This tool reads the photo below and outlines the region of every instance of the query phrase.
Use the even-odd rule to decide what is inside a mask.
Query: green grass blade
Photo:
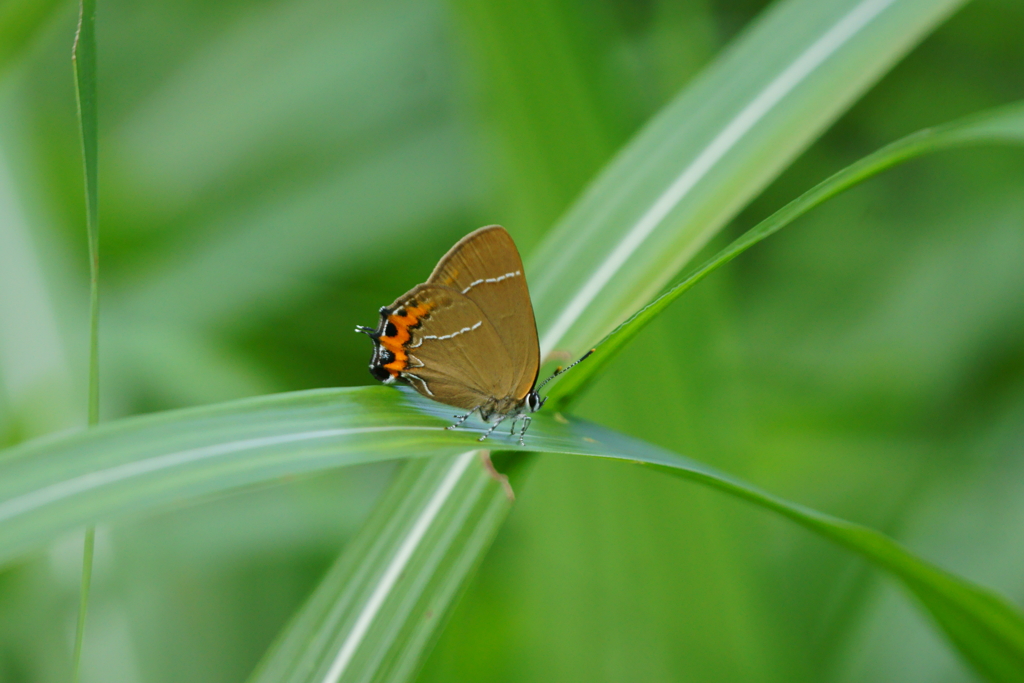
[[[96,9],[95,0],[81,0],[79,21],[72,52],[77,102],[77,109],[81,132],[84,167],[86,206],[86,220],[90,273],[88,424],[93,427],[99,423],[99,360],[98,353],[99,301],[98,282],[99,264],[97,112],[95,20]],[[95,537],[95,529],[90,526],[85,531],[79,608],[73,657],[73,681],[78,681],[90,591]]]
[[[1024,144],[1024,102],[1018,102],[940,126],[919,131],[888,145],[831,176],[753,227],[659,297],[638,311],[599,342],[586,363],[559,381],[551,390],[552,398],[575,395],[592,379],[652,320],[680,296],[706,277],[753,246],[829,199],[892,167],[922,155],[962,146],[985,144]]]
[[[81,662],[84,643],[84,636],[91,588],[95,541],[95,528],[91,526],[84,531],[82,571],[80,587],[79,610],[76,625],[76,631],[72,658],[73,666],[72,680],[77,682],[80,678]]]
[[[399,408],[404,396],[380,386],[371,388],[325,390],[273,396],[109,422],[72,435],[29,442],[4,451],[0,463],[0,559],[7,559],[58,534],[105,518],[270,479],[349,464],[406,457],[411,452],[426,455],[454,454],[476,446],[470,435],[438,430],[441,420]]]
[[[351,679],[404,680],[419,662],[405,643],[429,640],[462,578],[472,567],[459,564],[480,557],[512,505],[506,498],[488,495],[499,486],[476,464],[477,452],[471,451],[452,457],[410,460],[355,542],[350,544],[250,680],[255,683],[347,680]],[[464,523],[468,516],[476,520],[472,526]],[[435,538],[420,538],[429,531]],[[372,641],[372,648],[361,646]],[[400,583],[402,591],[393,590]]]
[[[910,0],[862,0],[825,2],[792,1],[777,4],[642,130],[598,177],[543,244],[529,266],[544,357],[576,357],[655,296],[730,218],[906,51],[960,3]]]
[[[79,26],[75,37],[72,59],[74,68],[78,115],[80,124],[84,167],[86,206],[86,221],[90,270],[90,316],[88,424],[93,425],[98,424],[99,414],[98,323],[99,317],[98,274],[99,265],[98,204],[97,100],[96,75],[95,0],[81,0]]]
[[[776,512],[862,556],[900,580],[927,610],[964,657],[981,673],[992,681],[1024,681],[1024,615],[1019,608],[998,595],[941,569],[914,554],[886,535],[867,527],[840,519],[785,500],[740,480],[715,470],[592,425],[580,426],[579,435],[599,443],[610,457],[630,458],[706,485]]]
[[[291,393],[116,421],[77,434],[28,443],[0,453],[0,557],[8,558],[91,519],[114,519],[171,503],[290,475],[417,454],[450,457],[423,459],[398,480],[391,499],[349,549],[258,671],[256,680],[332,681],[353,679],[402,680],[411,672],[464,577],[479,559],[509,507],[505,495],[480,464],[473,449],[480,429],[447,431],[449,410],[410,391],[374,387]],[[1024,670],[1024,616],[1004,600],[924,561],[883,534],[785,500],[707,466],[593,424],[542,411],[531,428],[527,446],[538,451],[612,458],[650,465],[719,490],[778,513],[850,549],[904,581],[967,659],[993,679],[1011,681]],[[490,447],[520,450],[507,433],[489,440]]]

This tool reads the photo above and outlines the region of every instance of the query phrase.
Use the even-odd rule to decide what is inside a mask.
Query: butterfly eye
[[[543,405],[546,399],[542,399],[536,391],[531,391],[527,398],[527,407],[532,412],[538,411]]]

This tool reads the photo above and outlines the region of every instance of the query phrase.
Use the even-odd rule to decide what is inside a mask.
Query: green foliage
[[[1,530],[7,566],[0,577],[0,680],[68,680],[71,641],[59,638],[75,615],[81,550],[53,536],[98,518],[96,584],[85,642],[83,680],[244,680],[278,637],[256,675],[272,681],[336,661],[369,597],[382,596],[345,671],[405,681],[440,636],[420,680],[965,680],[975,671],[1011,681],[1019,670],[1016,610],[930,563],[1019,599],[1021,341],[1020,192],[1024,169],[1018,153],[958,151],[906,166],[804,216],[801,230],[769,241],[662,313],[607,365],[578,370],[593,386],[579,398],[572,374],[558,385],[577,414],[896,537],[912,556],[881,534],[766,497],[760,500],[895,570],[964,654],[962,661],[906,601],[839,552],[768,516],[647,469],[566,456],[495,457],[519,494],[515,506],[463,450],[472,436],[438,431],[439,417],[398,407],[403,395],[383,388],[288,394],[109,423],[95,431],[27,443],[5,452],[2,500],[40,503]],[[366,343],[349,331],[388,299],[421,279],[450,242],[479,224],[504,222],[521,242],[551,365],[588,347],[663,289],[706,244],[715,249],[842,167],[901,135],[1020,97],[1020,7],[979,1],[934,34],[815,143],[815,138],[957,5],[951,2],[785,2],[764,13],[756,5],[575,3],[327,3],[305,0],[286,4],[101,4],[99,18],[104,294],[104,410],[106,418],[295,389],[365,383]],[[88,373],[81,159],[67,58],[74,17],[54,4],[3,5],[0,98],[0,442],[13,444],[80,423]],[[399,415],[423,431],[291,444],[283,435],[349,428]],[[765,91],[773,104],[719,155],[714,142]],[[839,24],[856,29],[810,70],[787,70]],[[241,435],[264,448],[211,453],[208,440]],[[324,471],[327,467],[416,454],[395,479],[387,463]],[[548,410],[533,434],[538,449],[564,426]],[[389,553],[405,547],[407,564],[382,594]],[[798,201],[751,232],[756,238],[801,207]],[[689,168],[706,172],[679,196]],[[791,89],[768,87],[799,71]],[[598,441],[626,438],[589,430]]]

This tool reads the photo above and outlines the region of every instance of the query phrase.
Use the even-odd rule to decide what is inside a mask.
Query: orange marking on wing
[[[404,348],[411,339],[410,328],[416,325],[434,306],[428,303],[415,306],[410,305],[405,307],[405,315],[390,314],[387,319],[396,329],[396,333],[392,336],[381,336],[379,341],[385,348],[393,353],[394,360],[384,366],[394,378],[408,366],[408,356]]]

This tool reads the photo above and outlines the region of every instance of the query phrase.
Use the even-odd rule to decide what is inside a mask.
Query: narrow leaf
[[[98,340],[99,310],[98,275],[99,264],[98,215],[97,105],[96,78],[95,0],[80,0],[80,16],[72,53],[77,99],[77,109],[81,132],[84,167],[87,239],[90,269],[89,362],[87,421],[91,427],[99,423],[99,373]],[[85,532],[79,608],[73,656],[73,680],[78,682],[91,583],[95,530],[90,525]]]
[[[382,507],[366,534],[361,534],[295,621],[298,635],[285,633],[272,656],[262,663],[257,680],[329,681],[363,677],[401,680],[412,672],[464,576],[478,560],[508,508],[504,492],[487,474],[474,451],[484,427],[448,431],[450,410],[405,388],[368,387],[291,393],[110,422],[78,434],[36,441],[0,452],[0,557],[8,557],[83,523],[83,513],[99,521],[288,475],[408,456],[442,455],[401,478],[389,508]],[[781,514],[853,551],[900,579],[917,597],[967,659],[994,680],[1011,681],[1024,670],[1024,615],[1000,597],[925,562],[880,532],[792,503],[712,468],[610,430],[554,412],[538,412],[526,441],[530,450],[617,459],[654,466]],[[485,445],[522,452],[513,435],[496,433]]]
[[[1024,144],[1024,100],[940,126],[919,131],[890,144],[829,177],[750,229],[689,275],[638,311],[600,341],[585,364],[568,375],[552,388],[551,397],[574,396],[609,363],[621,349],[661,312],[681,295],[720,267],[822,203],[888,169],[919,156],[956,147],[987,144]]]
[[[735,214],[930,29],[962,3],[957,0],[792,0],[775,4],[659,114],[617,155],[554,229],[528,265],[544,357],[577,356],[654,297]]]
[[[409,460],[357,540],[350,544],[250,679],[255,683],[317,681],[332,682],[344,679],[403,680],[418,666],[417,649],[404,646],[408,642],[422,643],[431,639],[445,608],[470,568],[458,563],[478,560],[512,507],[507,498],[488,495],[499,486],[479,465],[477,452],[469,451],[453,457]],[[477,521],[472,526],[464,523],[469,515]]]
[[[96,76],[95,0],[81,0],[79,24],[74,43],[72,58],[74,68],[78,115],[80,124],[84,166],[86,210],[86,222],[90,268],[90,328],[88,422],[91,426],[98,422],[99,407],[98,328],[99,311],[98,286],[99,253],[98,216],[97,101]]]

